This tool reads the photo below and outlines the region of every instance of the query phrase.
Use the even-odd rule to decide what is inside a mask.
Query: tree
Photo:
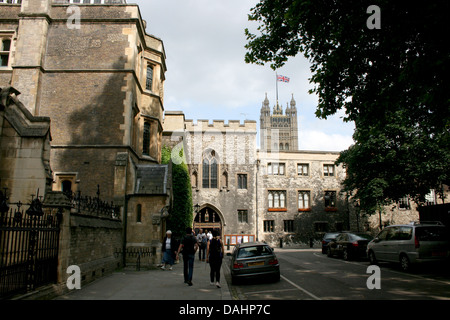
[[[173,204],[167,223],[167,228],[171,230],[176,237],[182,237],[185,233],[186,227],[192,226],[193,218],[192,191],[189,171],[185,160],[180,164],[172,163],[172,175],[173,197],[174,197]],[[168,164],[171,160],[171,156],[172,150],[168,147],[162,147],[162,164]],[[182,159],[184,156],[183,150],[181,150],[179,155]]]
[[[319,100],[315,116],[324,119],[342,109],[346,111],[343,121],[355,121],[355,131],[353,137],[355,144],[341,153],[337,161],[345,166],[348,174],[344,184],[347,191],[356,190],[355,199],[360,200],[361,208],[371,212],[387,201],[396,201],[404,195],[410,195],[419,203],[431,189],[442,190],[442,184],[449,184],[450,160],[450,76],[450,55],[446,44],[449,32],[448,15],[450,6],[447,0],[422,3],[418,6],[408,1],[306,0],[262,0],[250,11],[249,20],[259,22],[258,36],[246,29],[247,41],[246,63],[266,64],[270,62],[273,70],[283,66],[289,58],[301,53],[310,61],[312,74],[310,81],[315,86],[309,93],[317,93]],[[370,29],[368,25],[374,13],[368,9],[374,1],[380,10],[380,29]]]

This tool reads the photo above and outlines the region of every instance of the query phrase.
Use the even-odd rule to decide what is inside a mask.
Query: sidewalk
[[[196,258],[194,265],[193,280],[193,286],[184,285],[183,268],[183,262],[180,258],[180,263],[174,265],[172,271],[168,270],[164,271],[160,269],[144,271],[127,271],[115,272],[111,275],[100,279],[83,287],[79,290],[74,290],[65,295],[57,297],[55,300],[200,300],[232,300],[231,296],[224,272],[226,266],[222,265],[221,276],[221,289],[215,286],[211,286],[209,277],[210,269],[209,265],[204,262],[200,261]],[[228,262],[225,258],[223,263]]]

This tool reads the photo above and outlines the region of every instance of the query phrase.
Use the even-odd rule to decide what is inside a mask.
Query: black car
[[[373,239],[373,237],[364,233],[343,232],[339,234],[336,238],[330,241],[327,246],[327,255],[330,257],[336,255],[342,257],[346,260],[361,258],[366,258],[366,251],[368,243]]]
[[[326,233],[323,238],[322,241],[322,254],[326,254],[327,252],[327,248],[328,244],[331,240],[336,239],[336,237],[341,233],[337,232],[334,232],[330,233]]]

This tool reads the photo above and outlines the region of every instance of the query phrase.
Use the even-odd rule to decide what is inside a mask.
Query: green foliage
[[[355,198],[360,200],[362,209],[370,211],[389,200],[395,201],[408,194],[420,202],[431,189],[442,190],[442,184],[449,184],[450,162],[450,101],[449,97],[450,79],[450,56],[445,40],[448,36],[448,15],[450,2],[443,0],[423,3],[419,6],[413,2],[380,0],[373,2],[354,0],[339,1],[319,0],[261,0],[252,10],[248,20],[259,22],[259,37],[246,29],[248,51],[245,58],[248,63],[262,64],[270,62],[273,69],[283,66],[288,58],[302,52],[309,60],[313,74],[310,81],[315,87],[309,92],[318,94],[319,100],[315,116],[325,119],[341,109],[345,110],[344,121],[354,121],[356,129],[353,137],[355,144],[341,154],[337,162],[346,166],[348,176],[344,183],[347,191],[356,190]],[[381,29],[368,29],[366,23],[370,15],[366,11],[371,4],[376,4],[381,10]]]
[[[188,167],[185,160],[180,164],[172,163],[172,169],[173,201],[173,205],[171,209],[167,223],[167,229],[171,230],[176,238],[182,237],[185,233],[186,227],[192,226],[193,218],[192,190]],[[172,150],[165,145],[162,149],[162,163],[167,164],[171,161],[171,154]],[[184,159],[183,149],[181,150],[179,156]]]

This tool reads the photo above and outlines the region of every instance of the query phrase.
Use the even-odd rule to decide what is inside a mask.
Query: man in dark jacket
[[[193,285],[192,281],[195,256],[195,254],[198,249],[198,243],[196,237],[192,235],[192,228],[188,227],[186,230],[186,234],[179,247],[176,256],[178,256],[182,249],[183,256],[184,270],[184,283],[188,284],[189,286]]]

